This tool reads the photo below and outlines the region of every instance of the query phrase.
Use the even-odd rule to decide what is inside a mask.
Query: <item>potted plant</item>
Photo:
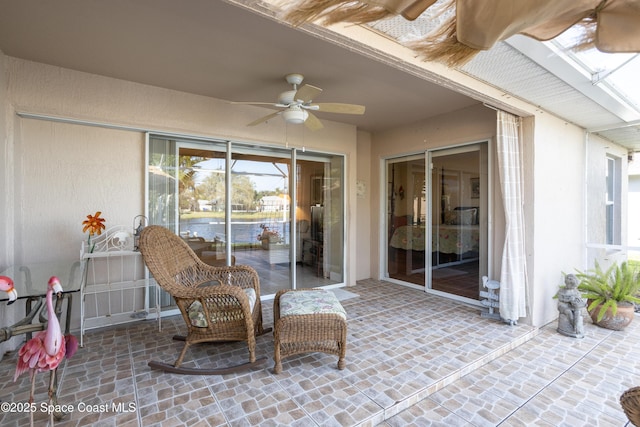
[[[275,230],[270,230],[269,227],[264,224],[261,224],[260,227],[262,230],[261,234],[257,238],[261,243],[263,249],[268,250],[270,244],[278,243],[281,241],[279,232]]]
[[[587,299],[587,309],[594,323],[603,327],[614,330],[622,330],[633,320],[635,307],[633,303],[640,303],[640,272],[625,262],[612,264],[608,269],[603,270],[596,260],[595,269],[585,272],[578,272],[577,276],[580,281],[579,288],[583,297]]]

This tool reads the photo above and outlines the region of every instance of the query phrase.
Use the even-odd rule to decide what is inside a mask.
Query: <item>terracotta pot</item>
[[[609,308],[602,319],[598,323],[597,318],[602,306],[598,306],[588,312],[594,324],[604,328],[617,331],[622,330],[632,322],[634,318],[635,308],[633,304],[624,304],[622,305],[618,305],[616,314],[614,317],[611,312],[611,308]]]
[[[267,250],[269,250],[269,238],[267,237],[261,239],[261,245],[262,249]]]

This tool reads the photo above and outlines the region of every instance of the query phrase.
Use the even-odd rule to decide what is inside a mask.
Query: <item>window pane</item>
[[[620,165],[621,159],[609,157],[606,160],[607,164],[606,177],[605,228],[606,232],[605,239],[605,244],[620,244],[621,240],[621,190],[620,186],[621,178],[620,173],[621,169]]]
[[[607,190],[606,199],[607,203],[614,203],[614,193],[615,171],[615,163],[613,159],[609,158],[607,160],[607,165],[606,188],[606,192]]]
[[[176,157],[176,142],[168,139],[154,137],[149,139],[148,190],[148,205],[149,223],[164,226],[172,230],[176,230],[176,186],[177,180]]]
[[[607,204],[606,207],[606,244],[614,244],[614,208],[613,204]]]

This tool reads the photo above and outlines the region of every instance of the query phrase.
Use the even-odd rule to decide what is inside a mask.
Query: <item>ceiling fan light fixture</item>
[[[300,109],[288,109],[282,113],[282,115],[286,123],[295,124],[301,124],[305,122],[308,117],[308,113],[304,110]]]

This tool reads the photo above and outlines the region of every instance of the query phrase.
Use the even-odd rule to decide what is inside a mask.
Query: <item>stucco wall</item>
[[[8,128],[8,121],[11,117],[9,106],[6,102],[0,102],[0,166],[0,207],[0,235],[4,237],[0,239],[0,266],[4,266],[8,265],[8,254],[13,242],[9,232],[12,228],[11,217],[11,212],[8,208],[12,199],[12,193],[9,189],[8,185],[8,181],[12,173],[11,165],[6,161],[10,155],[10,146],[7,142],[9,137]],[[0,50],[0,100],[7,100],[6,84],[7,80],[6,74],[7,64],[7,60]],[[0,325],[8,325],[13,319],[9,311],[3,303],[0,307]],[[17,346],[18,340],[14,338],[10,342],[0,343],[0,360],[6,351]]]
[[[570,273],[580,266],[584,256],[585,162],[585,142],[583,130],[547,114],[536,117],[534,140],[530,151],[532,172],[530,178],[535,177],[535,185],[525,203],[532,208],[532,215],[528,224],[529,274],[530,306],[533,325],[541,326],[557,318],[557,303],[553,298],[559,286],[563,284],[563,273]]]
[[[0,52],[0,163],[0,199],[0,233],[3,237],[0,241],[0,267],[7,265],[8,261],[8,254],[13,245],[13,241],[11,237],[12,221],[12,217],[11,210],[7,208],[12,204],[13,194],[9,185],[13,175],[13,165],[9,160],[12,154],[12,146],[9,141],[12,137],[11,132],[12,128],[11,124],[14,119],[11,107],[9,103],[4,101],[8,99],[7,88],[8,80],[7,76],[8,58]]]
[[[622,196],[620,206],[620,248],[609,248],[597,247],[606,243],[606,210],[605,206],[607,158],[609,156],[615,159],[620,168],[620,177],[626,177],[628,168],[627,149],[612,143],[595,135],[589,134],[587,141],[587,169],[586,180],[589,191],[586,196],[587,203],[585,212],[586,228],[586,243],[588,247],[585,258],[582,263],[582,269],[592,268],[596,259],[604,268],[613,262],[627,260],[627,251],[625,247],[628,243],[628,202],[629,182],[626,178],[620,181],[618,190]]]
[[[630,251],[629,257],[640,261],[640,220],[637,219],[640,218],[640,155],[636,153],[634,156],[634,160],[629,165],[629,180],[628,184],[629,188],[628,199],[628,245],[637,249]]]
[[[360,196],[356,195],[356,209],[355,213],[356,221],[356,245],[357,255],[355,268],[356,270],[356,280],[371,278],[370,250],[372,241],[376,238],[371,232],[371,221],[370,208],[373,189],[371,180],[372,176],[372,172],[370,167],[371,151],[371,135],[367,132],[358,132],[357,153],[357,181],[360,181],[364,191]]]
[[[15,190],[22,197],[17,197],[14,206],[16,217],[14,255],[16,263],[43,262],[78,259],[80,241],[84,238],[81,224],[87,214],[92,214],[99,210],[109,226],[120,225],[132,225],[133,217],[144,213],[144,166],[144,135],[140,133],[29,119],[20,119],[21,139],[17,141],[14,165],[16,173]]]

